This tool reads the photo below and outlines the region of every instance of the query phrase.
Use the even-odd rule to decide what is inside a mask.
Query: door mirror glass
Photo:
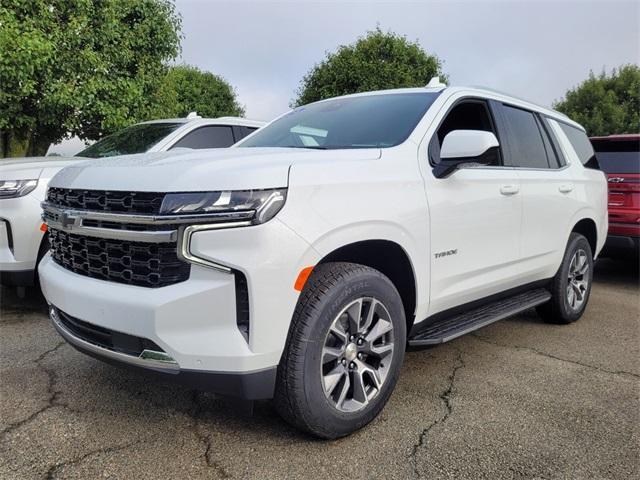
[[[467,159],[470,161],[477,161],[481,163],[480,157],[490,149],[500,145],[496,137],[492,132],[476,130],[454,130],[447,134],[443,141],[440,153],[441,160],[460,159]]]

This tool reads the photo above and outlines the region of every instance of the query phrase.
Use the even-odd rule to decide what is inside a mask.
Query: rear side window
[[[254,132],[254,131],[258,129],[255,127],[238,126],[234,127],[234,134],[236,142],[237,142],[243,138]]]
[[[197,129],[189,133],[173,145],[172,148],[190,148],[194,149],[217,148],[224,148],[235,144],[233,135],[232,128],[227,126],[206,126]]]
[[[503,114],[510,133],[511,157],[514,166],[525,168],[549,168],[549,164],[543,138],[535,116],[532,112],[515,107],[503,105]]]
[[[558,120],[558,124],[566,135],[578,157],[583,165],[588,168],[599,168],[597,160],[595,156],[594,150],[585,132],[580,129],[562,122]]]

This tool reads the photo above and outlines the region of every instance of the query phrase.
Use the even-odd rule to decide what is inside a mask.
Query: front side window
[[[431,92],[417,93],[379,94],[332,99],[299,107],[259,131],[250,138],[240,143],[237,147],[284,147],[328,149],[382,148],[395,146],[405,141],[439,94]]]
[[[532,112],[515,107],[504,105],[503,110],[504,117],[510,133],[511,159],[514,167],[531,168],[550,168],[542,135],[535,116]]]
[[[142,153],[147,151],[161,140],[181,126],[181,123],[150,123],[133,125],[106,137],[75,155],[81,157],[98,158],[130,154]]]
[[[234,142],[232,128],[228,126],[205,126],[194,130],[175,143],[171,148],[189,148],[194,149],[217,148],[225,148],[231,146]]]
[[[457,104],[450,110],[436,132],[429,145],[429,156],[431,165],[437,165],[440,161],[440,149],[447,134],[455,130],[477,130],[491,132],[497,136],[489,110],[486,102],[478,100],[468,100]],[[486,152],[483,156],[483,165],[497,166],[501,164],[500,147],[495,147]]]

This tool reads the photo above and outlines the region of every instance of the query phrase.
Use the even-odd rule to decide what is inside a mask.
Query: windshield
[[[139,124],[131,126],[106,137],[89,147],[76,154],[76,156],[95,158],[108,157],[118,155],[141,153],[145,152],[169,134],[183,124],[179,123],[152,123],[150,124]]]
[[[380,148],[396,146],[405,140],[437,97],[438,93],[428,92],[420,93],[381,94],[341,98],[319,102],[299,107],[257,132],[241,144],[237,147],[287,147],[327,149]]]

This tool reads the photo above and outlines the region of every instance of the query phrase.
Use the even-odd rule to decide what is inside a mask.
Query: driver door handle
[[[518,185],[510,184],[505,184],[500,187],[500,193],[507,196],[514,195],[518,193],[519,191],[519,187]]]
[[[565,183],[567,184],[561,184],[558,188],[559,192],[564,193],[571,193],[574,188],[573,184],[569,183]]]

